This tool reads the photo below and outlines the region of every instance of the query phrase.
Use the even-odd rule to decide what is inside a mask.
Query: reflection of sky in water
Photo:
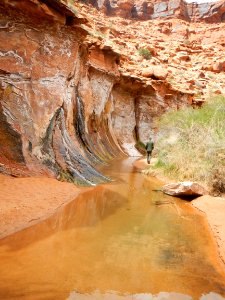
[[[207,3],[220,2],[217,0],[194,0],[196,1],[192,0],[185,0],[185,2],[190,3]]]
[[[91,294],[81,294],[74,292],[73,291],[67,299],[68,300],[88,300],[92,299],[101,300],[192,300],[194,299],[190,296],[178,293],[173,293],[161,292],[157,295],[153,295],[148,293],[137,294],[131,295],[119,295],[115,292],[110,292],[103,294],[99,293],[99,291],[97,291]],[[225,298],[215,293],[211,292],[210,294],[204,295],[199,298],[199,300],[224,300]]]

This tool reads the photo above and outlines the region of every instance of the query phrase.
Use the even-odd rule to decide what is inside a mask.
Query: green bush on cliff
[[[179,111],[172,111],[167,113],[160,119],[158,124],[159,130],[159,137],[155,149],[158,156],[158,160],[154,168],[162,170],[165,175],[173,177],[179,180],[190,180],[203,182],[209,186],[214,194],[225,193],[225,97],[219,96],[209,100],[201,109],[185,108]]]
[[[150,51],[148,49],[144,48],[140,48],[139,50],[138,48],[138,54],[147,60],[151,59],[152,55]]]

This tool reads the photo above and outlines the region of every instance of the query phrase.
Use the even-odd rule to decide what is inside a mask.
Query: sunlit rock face
[[[225,2],[221,1],[208,3],[205,1],[203,1],[207,3],[197,3],[197,1],[192,1],[192,3],[188,3],[183,0],[165,0],[161,1],[157,0],[153,1],[133,0],[100,0],[89,1],[87,0],[83,2],[89,3],[93,5],[98,9],[104,11],[107,15],[111,15],[118,16],[125,18],[132,18],[142,20],[147,20],[161,18],[166,18],[177,17],[183,19],[187,21],[194,21],[203,20],[207,22],[223,22],[225,19]]]
[[[138,155],[135,145],[138,140],[147,140],[152,131],[152,118],[164,112],[168,107],[184,105],[189,103],[190,95],[171,90],[171,87],[162,80],[158,80],[155,84],[148,84],[142,82],[140,78],[134,78],[119,72],[119,54],[113,52],[110,47],[101,48],[96,40],[87,37],[87,33],[80,24],[86,20],[76,17],[73,13],[62,1],[52,1],[50,6],[40,1],[25,0],[21,1],[1,1],[0,46],[0,171],[14,176],[29,175],[45,175],[82,184],[91,185],[109,180],[97,171],[96,166],[112,159],[128,155]]]

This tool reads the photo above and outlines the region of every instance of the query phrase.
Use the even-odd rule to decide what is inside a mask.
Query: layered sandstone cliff
[[[211,89],[208,75],[217,71],[218,77],[216,91],[223,92],[224,87],[223,74],[223,61],[217,60],[220,66],[215,66],[212,62],[213,57],[204,61],[203,46],[199,36],[189,26],[187,35],[187,23],[176,19],[163,23],[157,20],[141,23],[129,21],[119,18],[109,18],[87,5],[77,2],[55,0],[49,1],[34,0],[10,1],[4,0],[0,5],[1,12],[0,35],[0,171],[14,176],[33,175],[47,175],[81,184],[94,184],[109,180],[97,170],[97,166],[111,159],[125,155],[138,155],[135,145],[138,140],[146,140],[154,132],[153,119],[170,108],[177,108],[193,103],[199,90],[195,80],[196,75],[199,83],[204,85],[205,94]],[[217,25],[217,34],[210,38],[220,42],[217,53],[219,56],[225,44],[222,33],[225,28],[220,24],[207,28],[214,33]],[[136,53],[140,47],[148,48],[152,56],[151,60],[147,60]],[[202,76],[202,68],[210,68]],[[197,62],[200,54],[203,55],[201,61]],[[200,26],[198,30],[207,30]],[[205,44],[209,43],[206,35]],[[187,83],[186,74],[189,79]]]
[[[193,1],[193,3],[188,3],[183,0],[165,0],[161,1],[157,0],[117,0],[119,1],[111,0],[85,0],[85,4],[90,4],[102,11],[107,15],[112,16],[118,16],[126,18],[145,20],[148,20],[160,18],[169,18],[174,17],[183,19],[187,21],[203,21],[211,23],[212,22],[225,22],[225,1],[220,1],[211,3],[206,0],[205,3],[198,3]]]

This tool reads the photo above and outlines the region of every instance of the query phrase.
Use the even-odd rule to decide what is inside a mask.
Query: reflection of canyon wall
[[[80,20],[59,1],[51,1],[56,7],[50,7],[41,1],[25,0],[21,1],[1,1],[0,46],[0,171],[18,176],[23,175],[39,175],[43,174],[83,184],[99,183],[108,180],[95,169],[97,165],[116,157],[117,158],[126,154],[137,154],[134,145],[138,139],[146,140],[152,131],[152,120],[155,116],[164,112],[170,106],[178,107],[188,103],[190,96],[171,90],[169,85],[161,80],[155,80],[155,84],[143,85],[140,79],[121,76],[118,70],[119,57],[109,49],[100,50],[98,45],[85,39],[87,34],[79,25]]]
[[[200,21],[198,20],[209,22],[221,22],[225,21],[225,1],[220,1],[212,3],[187,3],[183,0],[165,0],[161,1],[157,0],[154,1],[150,0],[87,0],[84,2],[93,4],[97,9],[104,11],[108,15],[114,15],[126,18],[133,18],[147,20],[147,19],[166,18],[176,17],[177,18],[181,18],[187,21]]]

